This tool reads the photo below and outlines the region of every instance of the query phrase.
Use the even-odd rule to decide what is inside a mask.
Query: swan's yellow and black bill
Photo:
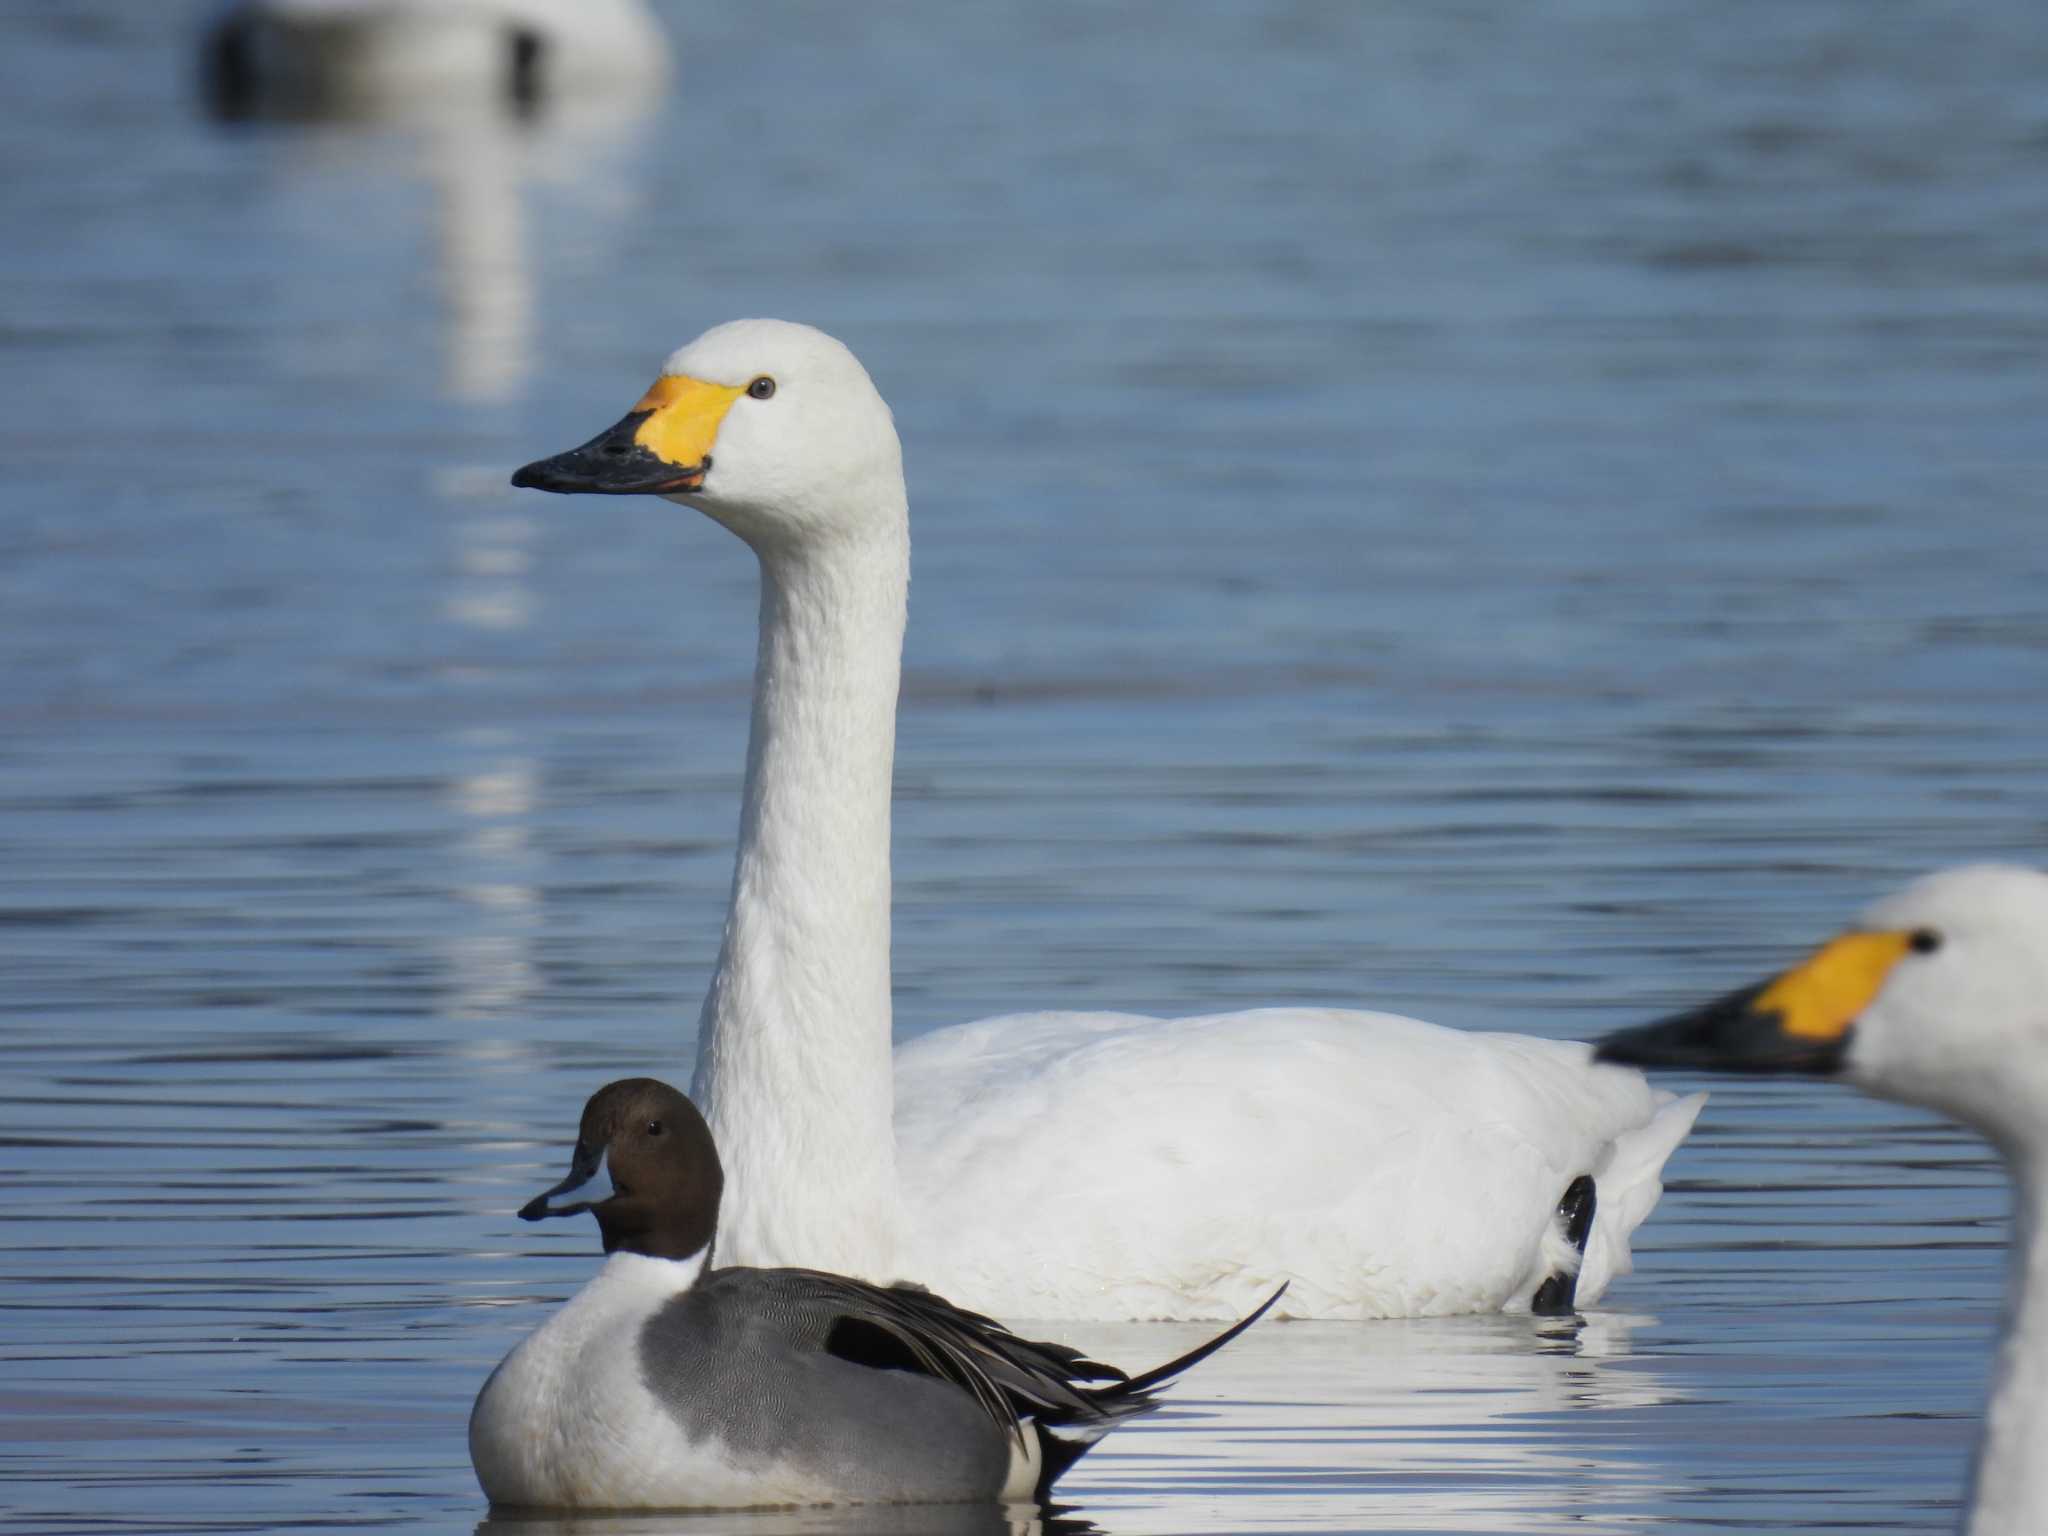
[[[1856,932],[1840,936],[1777,978],[1733,992],[1702,1006],[1645,1026],[1616,1032],[1598,1043],[1596,1060],[1645,1067],[1686,1068],[1718,1072],[1829,1075],[1841,1070],[1856,1020],[1879,994],[1897,963],[1915,946],[1910,932]]]
[[[680,375],[663,376],[619,423],[577,448],[524,466],[511,477],[513,486],[554,492],[621,495],[699,492],[712,465],[711,450],[726,413],[746,387],[713,384]]]

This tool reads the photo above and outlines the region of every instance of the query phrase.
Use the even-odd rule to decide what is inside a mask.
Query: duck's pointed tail
[[[1272,1308],[1289,1287],[1284,1281],[1258,1308],[1222,1332],[1180,1356],[1135,1377],[1087,1392],[1093,1412],[1084,1417],[1041,1414],[1034,1421],[1039,1453],[1036,1496],[1042,1501],[1057,1478],[1122,1420],[1150,1412],[1158,1407],[1155,1391],[1234,1340]]]
[[[1176,1377],[1224,1347],[1252,1326],[1272,1308],[1287,1291],[1290,1282],[1283,1282],[1268,1298],[1249,1314],[1216,1336],[1178,1357],[1114,1387],[1111,1391],[1120,1396],[1126,1394],[1146,1394]]]

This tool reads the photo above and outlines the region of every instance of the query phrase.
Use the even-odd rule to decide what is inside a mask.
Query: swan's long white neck
[[[1966,1527],[1969,1536],[2034,1536],[2048,1517],[2048,1149],[2006,1150],[2014,1176],[2015,1216],[2010,1259],[2007,1324],[2000,1343],[1984,1434],[1973,1475],[1974,1494]]]
[[[890,819],[895,721],[909,573],[908,524],[899,479],[890,513],[824,539],[757,546],[762,574],[759,647],[734,885],[721,951],[702,1015],[694,1095],[710,1122],[727,1175],[717,1251],[725,1264],[797,1264],[879,1279],[893,1278],[898,1217],[893,1120],[890,952]]]

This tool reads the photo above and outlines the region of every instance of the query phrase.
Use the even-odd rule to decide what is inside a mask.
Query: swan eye
[[[776,384],[774,378],[767,376],[761,376],[754,379],[748,386],[746,392],[752,399],[765,400],[770,398],[776,393]]]
[[[663,1134],[663,1124],[659,1119],[648,1121],[645,1129],[648,1136],[657,1137]]]
[[[1932,929],[1923,928],[1913,932],[1909,939],[1909,947],[1913,952],[1923,954],[1932,953],[1940,949],[1943,941],[1940,933]]]

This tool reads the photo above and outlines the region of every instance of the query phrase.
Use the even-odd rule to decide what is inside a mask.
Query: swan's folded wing
[[[903,1046],[896,1059],[897,1162],[912,1223],[903,1251],[914,1272],[1003,1316],[1225,1318],[1246,1312],[1284,1278],[1294,1281],[1283,1309],[1301,1316],[1418,1316],[1522,1305],[1568,1253],[1554,1213],[1574,1178],[1599,1171],[1618,1138],[1656,1120],[1663,1099],[1636,1073],[1592,1066],[1584,1044],[1453,1030],[1391,1015],[1288,1007],[1172,1020],[1101,1014],[1016,1016],[936,1031]],[[1601,1255],[1583,1301],[1626,1262],[1627,1229],[1654,1201],[1655,1159],[1610,1162],[1618,1180],[1603,1183],[1589,1251]],[[1032,1263],[1016,1262],[1017,1233],[1032,1234]],[[1622,1198],[1631,1169],[1645,1186],[1640,1198]]]

